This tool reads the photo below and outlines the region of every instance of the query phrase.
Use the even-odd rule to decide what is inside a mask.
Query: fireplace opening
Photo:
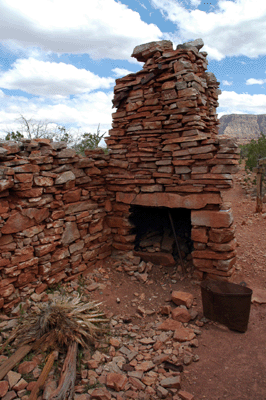
[[[193,243],[191,239],[191,210],[183,208],[176,208],[172,209],[164,207],[131,206],[130,210],[131,214],[129,218],[131,222],[134,226],[131,232],[136,235],[135,239],[134,248],[135,252],[147,253],[147,257],[152,255],[156,256],[156,253],[166,253],[171,254],[175,262],[179,262],[179,254],[170,218],[172,217],[173,224],[180,250],[181,250],[181,256],[183,260],[191,260],[191,253],[193,249]]]

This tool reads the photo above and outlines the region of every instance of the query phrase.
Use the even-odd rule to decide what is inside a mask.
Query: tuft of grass
[[[79,349],[77,356],[77,371],[79,372],[81,371],[81,367],[83,355],[83,350],[81,349]]]

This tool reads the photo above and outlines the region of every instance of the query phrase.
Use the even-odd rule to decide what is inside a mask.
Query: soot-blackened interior
[[[130,220],[134,225],[132,233],[136,234],[135,243],[135,251],[145,251],[150,253],[161,252],[167,252],[172,254],[176,260],[178,258],[178,251],[170,219],[169,213],[171,214],[174,227],[183,258],[184,257],[191,253],[193,246],[191,239],[191,210],[182,208],[171,209],[164,207],[155,207],[131,206],[130,210],[131,212]]]

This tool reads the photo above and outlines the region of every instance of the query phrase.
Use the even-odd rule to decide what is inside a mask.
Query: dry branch
[[[4,362],[0,368],[0,382],[8,372],[20,361],[29,353],[32,348],[33,347],[29,345],[25,345],[18,349],[9,359]]]
[[[58,387],[52,394],[48,400],[72,400],[74,395],[74,388],[76,376],[76,366],[77,352],[78,344],[74,341],[68,348],[67,356],[66,356],[60,378]]]
[[[53,351],[49,356],[47,361],[40,376],[39,377],[30,395],[28,400],[36,400],[40,389],[42,388],[49,373],[53,365],[57,352]]]

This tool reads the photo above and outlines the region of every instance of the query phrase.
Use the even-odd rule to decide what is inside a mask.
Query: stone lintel
[[[219,193],[213,193],[193,194],[182,196],[178,194],[174,193],[159,192],[153,193],[144,193],[136,194],[132,193],[116,192],[116,201],[128,204],[135,205],[155,207],[182,208],[198,210],[204,208],[208,204],[221,204],[222,200]]]

